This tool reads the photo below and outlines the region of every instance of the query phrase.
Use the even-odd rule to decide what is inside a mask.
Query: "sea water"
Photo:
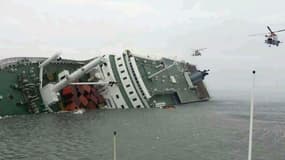
[[[248,93],[242,94],[230,94],[223,92],[223,94],[213,96],[210,101],[177,106],[176,109],[139,109],[117,110],[99,110],[87,111],[82,114],[75,114],[71,113],[27,115],[4,118],[0,119],[0,159],[6,160],[8,159],[15,160],[19,159],[30,160],[37,160],[41,159],[46,160],[108,160],[112,159],[113,135],[113,131],[117,131],[117,159],[126,160],[183,160],[187,159],[204,160],[239,160],[247,158],[249,118],[249,100]],[[285,159],[285,107],[282,100],[257,97],[255,105],[254,130],[253,133],[253,159],[268,159],[281,160]]]

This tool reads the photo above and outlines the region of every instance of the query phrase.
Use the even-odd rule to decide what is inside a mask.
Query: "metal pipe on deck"
[[[59,52],[55,54],[41,63],[39,66],[40,70],[39,69],[40,84],[40,88],[42,88],[42,86],[43,82],[42,84],[43,78],[43,68],[46,66],[52,61],[60,57],[61,53]]]
[[[157,75],[158,75],[163,72],[169,69],[177,64],[175,61],[174,63],[163,69],[158,71],[158,72],[155,73],[149,76],[148,75],[148,79],[150,79]]]
[[[82,77],[83,75],[87,73],[94,67],[98,65],[103,62],[103,58],[105,57],[98,57],[82,67],[78,69],[74,72],[71,74],[66,76],[65,78],[54,85],[53,90],[55,92],[57,92],[64,88],[66,86]]]
[[[78,82],[70,83],[70,85],[109,85],[117,83],[118,82],[110,81],[107,82],[105,81],[101,82]]]
[[[47,59],[39,65],[39,68],[42,68],[49,64],[51,61],[55,60],[60,57],[61,53],[59,52],[58,52],[52,56],[51,57]]]
[[[40,92],[44,103],[47,109],[48,108],[50,107],[48,106],[59,101],[58,96],[58,92],[65,87],[69,85],[80,78],[85,74],[90,72],[93,68],[103,62],[104,62],[104,58],[103,56],[95,59],[90,62],[82,67],[78,69],[71,74],[70,75],[66,75],[66,77],[57,83],[56,84],[50,83],[43,87],[40,87]]]

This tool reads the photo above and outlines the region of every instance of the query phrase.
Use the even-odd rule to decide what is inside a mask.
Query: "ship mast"
[[[251,94],[250,109],[250,119],[249,134],[249,140],[248,155],[248,160],[251,160],[252,158],[252,140],[253,128],[253,124],[254,108],[254,95],[255,79],[255,75],[256,71],[254,70],[252,71],[253,75],[252,84]]]

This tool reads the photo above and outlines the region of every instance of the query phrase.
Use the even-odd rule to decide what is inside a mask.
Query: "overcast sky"
[[[284,72],[285,44],[278,47],[269,47],[264,44],[264,37],[249,37],[248,34],[267,32],[266,26],[270,25],[273,30],[285,29],[285,2],[281,0],[270,1],[252,0],[241,0],[235,1],[221,0],[139,0],[34,0],[0,0],[0,58],[15,56],[50,56],[56,51],[62,51],[65,58],[87,59],[102,54],[120,54],[126,47],[135,53],[144,55],[177,57],[177,59],[184,59],[199,65],[199,69],[207,68],[211,69],[215,81],[208,77],[209,85],[213,86],[216,81],[225,81],[226,77],[231,81],[237,81],[239,75],[249,73],[254,67],[260,74],[260,83],[262,87],[273,87],[285,89],[284,76],[280,77]],[[201,57],[191,57],[191,48],[199,48],[208,47]],[[249,76],[244,76],[239,84],[248,84]],[[285,41],[285,33],[279,33],[279,39]],[[232,83],[222,82],[229,87],[234,87]],[[241,73],[236,74],[231,72]]]

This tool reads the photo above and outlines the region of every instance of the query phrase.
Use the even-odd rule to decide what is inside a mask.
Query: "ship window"
[[[131,100],[136,101],[137,101],[137,98],[134,98]]]
[[[107,66],[107,63],[104,63],[104,66]]]
[[[130,84],[127,84],[126,86],[127,88],[130,87]]]
[[[141,108],[141,106],[139,105],[137,105],[136,108]]]
[[[121,73],[124,73],[125,71],[126,70],[122,70]]]
[[[128,77],[123,77],[123,80],[126,80],[127,78]]]
[[[119,99],[119,95],[116,95],[116,98]]]
[[[134,93],[135,92],[131,91],[129,93],[130,95]]]
[[[110,74],[111,73],[107,72],[107,76],[110,76]]]
[[[119,64],[119,67],[122,67],[123,65],[124,64]]]
[[[117,60],[121,60],[121,57],[118,57]]]
[[[125,108],[124,105],[121,105],[121,108],[124,109]]]

